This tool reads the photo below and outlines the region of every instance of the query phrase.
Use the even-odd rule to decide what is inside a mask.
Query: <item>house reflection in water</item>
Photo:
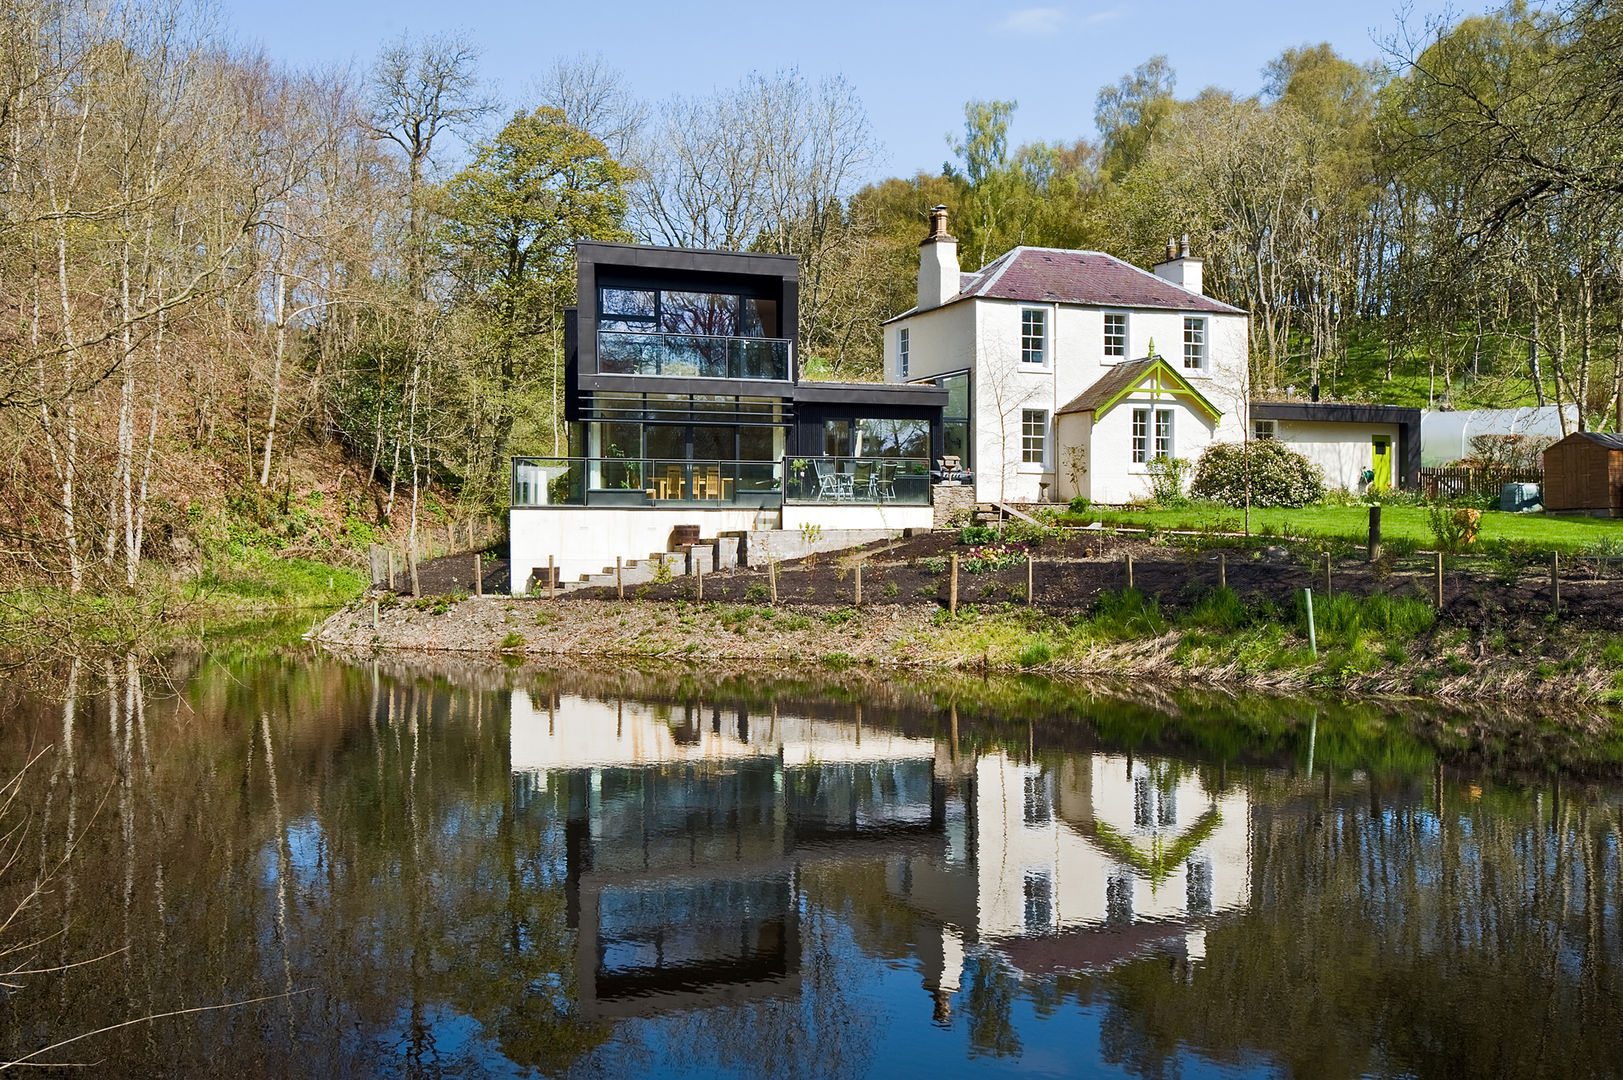
[[[810,863],[884,868],[887,893],[921,918],[913,950],[938,1019],[948,1016],[968,955],[988,950],[1024,976],[1103,969],[1154,947],[1169,946],[1199,960],[1208,918],[1246,903],[1248,884],[1249,805],[1244,791],[1215,792],[1184,766],[1099,754],[1043,755],[1029,762],[1001,751],[961,755],[950,741],[909,736],[849,720],[752,713],[736,704],[660,704],[574,697],[546,700],[518,691],[512,696],[511,767],[522,790],[547,791],[563,809],[569,922],[578,931],[577,974],[581,1011],[588,1016],[647,1015],[676,1008],[796,994],[799,988],[801,873]]]

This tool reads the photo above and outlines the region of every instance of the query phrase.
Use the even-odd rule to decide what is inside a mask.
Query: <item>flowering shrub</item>
[[[1020,564],[1026,556],[1027,550],[1025,546],[1017,543],[1001,542],[971,547],[960,564],[967,573],[986,573],[1011,568]]]
[[[1434,504],[1428,508],[1428,522],[1434,538],[1440,549],[1449,553],[1456,553],[1475,542],[1480,527],[1481,511],[1469,508],[1453,509]]]
[[[1242,507],[1246,501],[1247,471],[1250,475],[1250,504],[1254,507],[1298,507],[1321,501],[1325,496],[1323,469],[1277,440],[1270,439],[1243,443],[1212,443],[1202,454],[1197,465],[1191,493],[1194,497]]]

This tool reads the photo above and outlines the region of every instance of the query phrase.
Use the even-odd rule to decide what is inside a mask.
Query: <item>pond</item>
[[[0,942],[10,986],[0,1013],[0,1061],[116,1025],[31,1059],[96,1065],[93,1075],[256,1076],[1220,1076],[1610,1076],[1623,1060],[1618,764],[1609,748],[1542,756],[1547,747],[1478,750],[1461,737],[1480,717],[1133,687],[810,672],[775,675],[666,669],[556,671],[460,661],[359,660],[277,652],[77,660],[7,683],[0,761],[12,798],[0,820]]]

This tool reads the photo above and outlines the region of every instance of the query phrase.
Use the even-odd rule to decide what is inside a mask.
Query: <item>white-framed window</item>
[[[898,329],[897,338],[898,374],[900,379],[905,380],[909,377],[909,366],[910,336],[908,327]]]
[[[1128,315],[1123,312],[1105,312],[1104,317],[1104,354],[1106,358],[1125,358],[1127,354],[1128,338]]]
[[[1186,369],[1201,369],[1205,367],[1206,351],[1206,319],[1199,317],[1185,317],[1183,321],[1183,362]]]
[[[1046,362],[1046,311],[1041,309],[1021,309],[1021,359],[1023,364],[1042,367]]]
[[[1258,441],[1272,440],[1277,438],[1277,421],[1270,419],[1258,419],[1253,421],[1253,440]]]
[[[1022,463],[1043,465],[1046,461],[1047,427],[1048,415],[1045,410],[1024,409],[1022,413]]]
[[[1173,454],[1173,410],[1140,408],[1133,411],[1131,459],[1135,463],[1144,463],[1151,457],[1167,457]],[[1151,439],[1153,422],[1153,444]]]

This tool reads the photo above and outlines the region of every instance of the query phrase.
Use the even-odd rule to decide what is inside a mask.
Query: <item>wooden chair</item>
[[[679,499],[683,498],[684,482],[682,467],[675,465],[670,465],[667,469],[666,476],[661,482],[661,499]]]
[[[723,481],[719,465],[708,467],[705,473],[703,498],[719,501],[723,498]]]

